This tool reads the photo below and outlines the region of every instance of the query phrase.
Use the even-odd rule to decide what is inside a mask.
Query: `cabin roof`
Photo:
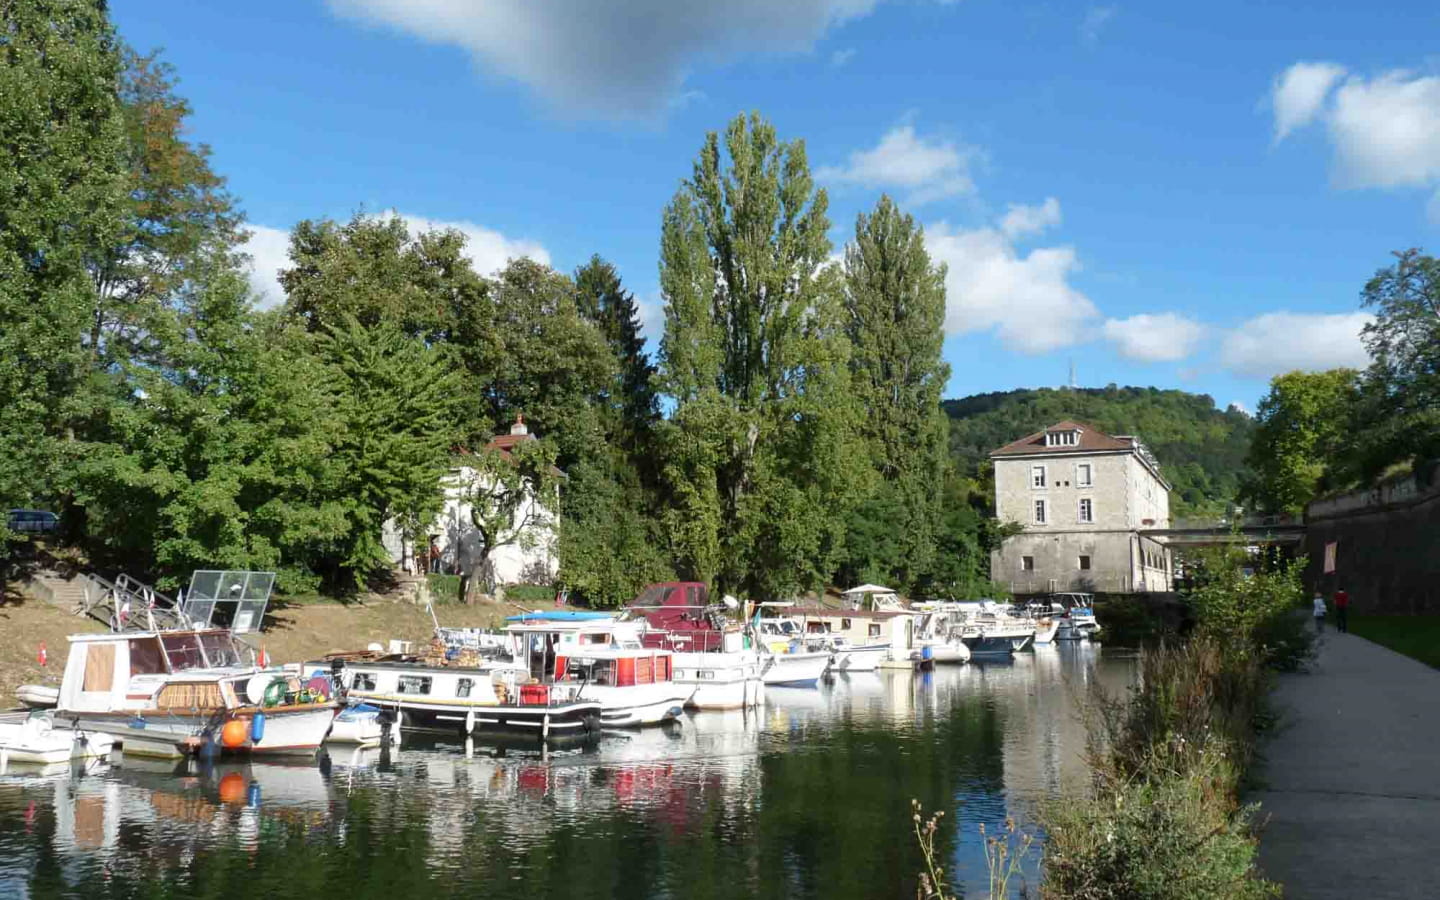
[[[90,633],[69,635],[68,640],[73,643],[80,643],[112,641],[128,641],[138,639],[186,635],[221,635],[230,636],[230,632],[224,629],[213,629],[190,629],[161,631]]]
[[[827,607],[820,608],[816,607],[790,606],[781,608],[775,611],[783,615],[801,618],[848,618],[871,619],[889,619],[897,616],[916,615],[915,611],[909,610],[850,610]]]
[[[896,591],[887,587],[871,584],[865,584],[842,592],[841,596],[846,596],[854,594],[868,594],[875,593],[896,594]]]

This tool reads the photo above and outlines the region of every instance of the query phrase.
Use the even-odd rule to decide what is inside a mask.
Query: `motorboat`
[[[861,585],[860,594],[847,593],[847,598],[871,597],[868,601],[853,599],[856,608],[788,605],[774,608],[777,637],[801,638],[812,649],[828,648],[832,654],[831,672],[873,671],[882,668],[916,669],[924,662],[923,650],[919,644],[917,624],[922,617],[919,613],[896,605],[887,598],[895,596],[889,589],[873,585]]]
[[[358,703],[344,707],[335,718],[330,733],[326,739],[326,744],[347,744],[362,747],[378,746],[384,738],[387,725],[383,711],[380,707],[365,703]]]
[[[1050,604],[1052,613],[1058,617],[1060,623],[1055,639],[1067,641],[1092,640],[1102,629],[1094,612],[1094,594],[1074,592],[1050,594]]]
[[[816,687],[831,665],[833,654],[828,641],[806,635],[802,627],[794,620],[784,616],[762,619],[757,615],[752,626],[759,649],[761,679],[767,686],[782,687]],[[759,604],[763,607],[771,604]]]
[[[673,682],[691,689],[686,706],[702,710],[735,709],[757,705],[764,702],[764,682],[761,677],[762,660],[754,641],[727,613],[740,605],[734,598],[727,597],[720,603],[711,603],[707,585],[697,582],[670,582],[648,585],[625,610],[620,621],[635,628],[642,646],[671,650],[673,657]]]
[[[945,617],[946,627],[968,647],[972,659],[995,658],[1008,658],[1029,645],[1034,638],[1036,631],[1035,623],[1027,618],[1011,615],[1007,609],[994,601],[938,603],[934,610]]]
[[[1051,608],[1051,604],[1047,602],[1032,602],[1022,607],[1012,607],[1011,614],[1032,621],[1035,628],[1034,645],[1041,646],[1053,643],[1056,639],[1064,620],[1063,613],[1058,613]]]
[[[41,765],[66,762],[70,760],[106,756],[112,749],[114,741],[108,734],[82,731],[56,727],[48,714],[38,709],[19,721],[0,722],[0,770],[12,763],[23,763]]]
[[[935,610],[924,613],[917,631],[916,642],[921,649],[922,657],[928,659],[935,664],[962,664],[970,661],[972,653],[971,648],[963,639],[960,627],[956,626],[944,611]]]
[[[214,753],[313,754],[323,742],[338,708],[332,690],[305,683],[282,669],[257,665],[253,650],[222,629],[179,629],[175,630],[72,635],[54,721],[77,730],[107,734],[121,741],[124,754],[169,757]]]

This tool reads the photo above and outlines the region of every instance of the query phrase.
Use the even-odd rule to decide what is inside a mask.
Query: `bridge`
[[[1234,543],[1245,544],[1298,544],[1303,542],[1306,530],[1303,518],[1292,516],[1256,516],[1237,519],[1174,519],[1168,528],[1141,528],[1140,533],[1146,536],[1164,539],[1171,547],[1202,546]]]

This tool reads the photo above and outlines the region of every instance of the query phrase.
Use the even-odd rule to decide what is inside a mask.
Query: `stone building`
[[[1169,527],[1169,485],[1160,473],[1157,461],[1135,436],[1110,436],[1092,427],[1072,421],[1064,421],[993,451],[997,517],[1004,523],[1016,523],[1024,529],[991,554],[991,578],[1020,595],[1067,591],[1134,592],[1169,590],[1173,574],[1170,550],[1162,541],[1145,535],[1146,530]]]

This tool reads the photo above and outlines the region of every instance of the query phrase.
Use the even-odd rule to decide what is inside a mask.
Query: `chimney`
[[[528,429],[524,422],[523,414],[517,414],[516,421],[511,427],[510,434],[516,436],[528,435]]]

